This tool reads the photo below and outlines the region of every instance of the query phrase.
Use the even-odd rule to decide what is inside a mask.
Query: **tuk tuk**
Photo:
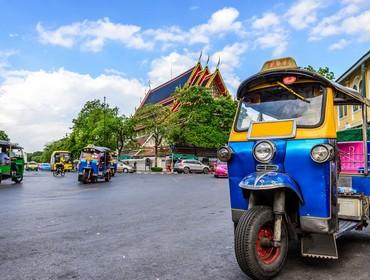
[[[73,164],[72,159],[71,152],[67,151],[54,151],[51,156],[50,163],[51,167],[51,171],[55,172],[58,168],[63,170],[65,173],[66,171],[68,172],[73,170]]]
[[[111,178],[110,159],[110,152],[109,154],[110,149],[105,147],[100,147],[92,145],[89,145],[82,149],[78,166],[78,181],[84,183],[84,184],[89,183],[94,183],[98,181],[98,179],[103,179],[107,182],[109,182]]]
[[[289,239],[300,241],[302,257],[338,259],[336,240],[350,230],[362,230],[367,226],[369,218],[370,192],[369,161],[367,135],[367,108],[370,104],[369,100],[357,92],[329,80],[318,74],[297,67],[293,58],[284,58],[265,62],[261,71],[242,82],[236,94],[239,104],[228,144],[218,150],[218,159],[228,162],[229,183],[232,219],[234,223],[235,251],[237,261],[242,271],[254,279],[270,279],[279,273],[283,267],[287,257]],[[348,143],[337,143],[336,116],[335,106],[356,105],[361,106],[363,119],[362,132],[362,140],[356,149],[357,155],[354,159],[357,165],[350,173],[342,154],[348,152]]]
[[[0,184],[2,180],[9,179],[16,183],[20,183],[23,179],[24,169],[24,163],[25,165],[24,159],[23,148],[18,145],[19,144],[12,143],[8,141],[0,140]]]

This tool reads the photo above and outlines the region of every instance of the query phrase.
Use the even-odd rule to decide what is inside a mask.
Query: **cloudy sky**
[[[259,70],[263,62],[274,57],[287,56],[295,57],[299,65],[327,66],[339,76],[370,48],[370,0],[314,0],[280,1],[273,0],[257,1],[216,1],[212,0],[192,1],[96,1],[48,0],[12,1],[0,0],[0,129],[6,131],[13,141],[20,142],[29,152],[41,149],[46,143],[59,138],[69,132],[71,121],[87,100],[106,97],[109,103],[120,108],[121,113],[130,115],[143,97],[150,81],[152,87],[187,69],[195,64],[201,50],[203,50],[203,62],[210,56],[210,66],[214,67],[220,57],[221,61],[220,67],[230,91],[234,94],[240,81]]]

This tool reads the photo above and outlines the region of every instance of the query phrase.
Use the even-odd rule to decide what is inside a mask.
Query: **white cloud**
[[[273,56],[279,56],[283,54],[287,48],[288,44],[288,34],[287,30],[283,28],[281,20],[277,14],[269,12],[258,18],[256,17],[252,18],[252,28],[251,35],[253,39],[255,48],[268,49],[273,49]]]
[[[140,26],[127,24],[113,23],[107,18],[100,19],[96,21],[87,21],[77,22],[67,25],[61,26],[53,30],[46,30],[41,23],[37,24],[36,29],[38,33],[40,42],[46,44],[57,45],[62,47],[71,48],[78,45],[85,51],[97,52],[101,51],[107,41],[114,41],[119,42],[129,48],[142,49],[152,49],[156,43],[162,44],[162,49],[166,49],[176,44],[209,44],[212,38],[216,37],[219,38],[230,32],[242,37],[245,33],[242,27],[242,22],[238,21],[239,13],[237,9],[230,7],[225,7],[213,13],[210,18],[206,23],[193,26],[188,30],[184,30],[177,26],[171,26],[162,28],[142,30]]]
[[[169,54],[153,60],[151,63],[151,69],[148,74],[149,79],[152,87],[153,88],[184,72],[194,66],[197,60],[197,55],[200,55],[195,53],[191,53],[185,50],[186,51],[182,54],[176,52],[172,52]]]
[[[291,6],[285,16],[292,27],[299,30],[306,28],[317,21],[317,11],[323,7],[323,0],[299,0]]]
[[[17,141],[29,151],[41,149],[45,143],[62,137],[70,130],[72,118],[76,116],[85,102],[97,98],[102,99],[105,95],[110,105],[119,107],[121,113],[130,114],[139,103],[139,99],[144,95],[144,87],[139,81],[122,77],[117,75],[107,75],[103,74],[95,78],[90,76],[61,69],[55,71],[47,72],[42,70],[33,72],[29,71],[7,71],[3,76],[4,81],[0,83],[0,103],[2,107],[0,114],[0,127],[5,130],[13,141]]]
[[[275,31],[268,33],[264,34],[257,38],[255,42],[257,46],[262,47],[260,48],[265,49],[272,48],[273,50],[273,56],[275,57],[280,56],[286,51],[288,44],[288,39],[287,41],[288,36],[285,32],[281,31],[276,31],[275,29]]]
[[[342,39],[334,43],[329,46],[329,50],[337,50],[342,49],[349,45],[350,43],[349,41],[345,39]]]
[[[246,52],[248,48],[246,44],[239,43],[235,43],[230,45],[225,46],[222,50],[216,52],[211,56],[211,60],[214,65],[218,63],[218,59],[220,59],[220,71],[231,93],[235,93],[237,88],[240,84],[240,78],[235,74],[236,69],[240,66],[240,62],[242,55]]]
[[[108,40],[121,43],[127,47],[137,49],[149,49],[153,47],[152,43],[148,42],[144,42],[143,38],[140,35],[141,28],[139,26],[126,24],[114,23],[110,22],[109,18],[104,18],[96,21],[91,21],[85,20],[81,22],[76,22],[69,25],[65,25],[50,31],[45,30],[41,23],[37,24],[36,29],[39,35],[39,38],[42,43],[56,45],[68,48],[74,47],[77,43],[81,44],[81,49],[89,51],[96,52],[100,51]]]
[[[368,0],[345,0],[341,2],[344,6],[331,16],[324,17],[320,22],[311,29],[309,38],[311,41],[315,40],[319,40],[330,36],[341,35],[355,35],[359,41],[366,41],[370,39],[370,10],[366,10],[370,3]]]
[[[151,62],[151,69],[148,74],[151,83],[151,87],[153,88],[186,71],[195,65],[199,56],[199,53],[186,51],[185,49],[182,53],[174,52],[156,59]],[[214,69],[220,58],[220,70],[227,86],[231,92],[234,92],[240,83],[240,79],[235,72],[240,64],[241,57],[247,50],[247,45],[244,43],[236,43],[229,45],[227,45],[222,49],[213,53],[210,57],[210,70]],[[207,58],[206,53],[209,50],[203,50],[203,64]]]
[[[241,22],[237,20],[239,13],[235,8],[226,7],[219,10],[212,14],[210,18],[206,23],[194,26],[188,30],[184,30],[177,26],[172,26],[164,28],[154,29],[150,29],[143,32],[144,36],[165,44],[173,44],[178,43],[191,44],[209,44],[211,39],[214,37],[221,37],[228,33],[234,33],[242,37],[245,33],[243,30]]]
[[[276,14],[271,12],[266,12],[261,18],[257,18],[253,21],[252,26],[253,28],[257,29],[261,29],[268,28],[272,26],[276,26],[280,25],[280,19]]]

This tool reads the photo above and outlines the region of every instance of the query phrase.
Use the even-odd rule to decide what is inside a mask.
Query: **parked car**
[[[134,172],[134,168],[131,166],[120,161],[117,164],[117,172],[120,173],[132,173]]]
[[[228,174],[227,163],[222,161],[218,160],[215,166],[214,173],[214,177],[218,178],[221,177],[227,178],[228,176]]]
[[[174,166],[174,170],[175,172],[188,174],[189,173],[201,173],[208,174],[210,169],[208,168],[210,167],[202,163],[198,160],[190,160],[186,159],[188,160],[180,160],[176,162]]]
[[[40,163],[38,167],[39,171],[51,171],[51,167],[50,163]]]
[[[38,165],[35,161],[31,161],[27,163],[26,166],[26,170],[29,171],[38,171]]]

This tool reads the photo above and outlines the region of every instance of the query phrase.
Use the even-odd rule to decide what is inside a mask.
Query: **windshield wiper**
[[[312,103],[304,97],[299,94],[292,89],[287,86],[284,84],[278,81],[276,81],[277,84],[285,89],[289,92],[291,93],[303,101],[308,103]]]

